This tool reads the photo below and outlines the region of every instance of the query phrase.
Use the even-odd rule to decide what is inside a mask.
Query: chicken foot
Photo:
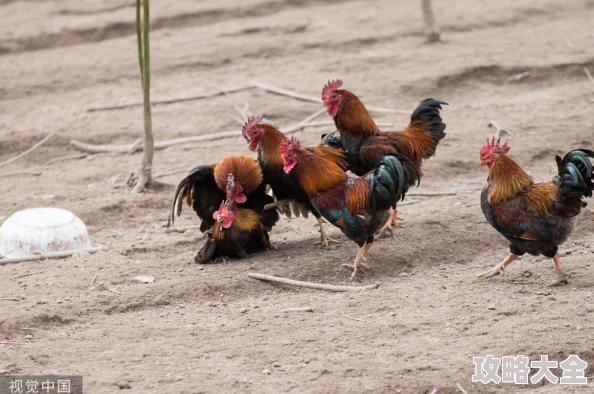
[[[556,271],[557,279],[548,285],[550,287],[569,283],[568,279],[568,275],[562,270],[560,260],[558,256],[558,254],[556,254],[553,258],[555,266]]]
[[[347,267],[353,269],[353,272],[350,280],[353,281],[359,282],[358,274],[359,270],[359,267],[368,268],[370,267],[361,261],[366,253],[366,247],[368,244],[366,242],[363,246],[358,249],[357,255],[353,264],[342,264],[342,267]],[[367,252],[368,250],[370,248],[367,248]]]
[[[340,241],[338,241],[328,236],[324,228],[324,224],[323,220],[320,216],[317,220],[319,224],[320,228],[320,240],[314,242],[316,245],[320,244],[324,246],[329,246],[329,243],[335,243],[340,244]]]
[[[379,238],[387,231],[393,239],[397,239],[396,238],[392,230],[392,226],[396,224],[399,221],[405,220],[404,219],[398,216],[398,214],[397,209],[394,209],[390,218],[382,228],[376,233],[375,238]]]
[[[490,270],[489,270],[478,275],[479,278],[483,278],[484,279],[493,277],[502,274],[506,266],[510,264],[513,260],[517,259],[519,256],[513,253],[510,253],[506,258]]]

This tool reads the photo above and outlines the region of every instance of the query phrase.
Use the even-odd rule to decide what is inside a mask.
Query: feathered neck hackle
[[[348,176],[343,169],[338,163],[341,159],[338,150],[334,160],[309,151],[303,147],[299,147],[294,152],[297,159],[296,169],[300,184],[310,199],[320,193],[325,192],[337,186],[348,179]],[[328,152],[333,151],[328,148]]]
[[[274,126],[267,124],[261,124],[258,126],[263,132],[262,139],[258,151],[259,156],[262,161],[262,164],[271,165],[279,168],[283,168],[283,160],[279,151],[280,144],[288,139],[286,135],[285,135]]]
[[[513,160],[508,156],[504,154],[499,156],[492,165],[489,170],[488,182],[490,187],[488,198],[491,204],[497,204],[514,199],[519,194],[534,183],[531,177]]]
[[[346,90],[338,90],[342,95],[342,101],[338,112],[334,118],[335,124],[339,132],[344,131],[354,134],[365,136],[375,135],[380,133],[380,131],[364,105],[356,95]]]

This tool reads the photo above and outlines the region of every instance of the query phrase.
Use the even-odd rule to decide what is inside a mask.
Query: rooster
[[[359,249],[353,264],[342,265],[353,269],[351,280],[358,281],[359,266],[367,266],[360,260],[366,260],[370,248],[374,240],[374,235],[386,222],[390,216],[390,209],[395,207],[396,202],[404,197],[408,189],[408,182],[404,167],[396,156],[385,156],[374,170],[361,177],[351,177],[343,171],[340,156],[326,157],[315,151],[302,147],[293,136],[291,139],[280,144],[280,153],[283,160],[283,168],[286,174],[295,173],[299,183],[313,206],[323,217],[336,226],[346,235],[358,244]]]
[[[434,155],[438,144],[446,135],[444,131],[446,127],[440,115],[441,105],[448,105],[444,102],[432,99],[426,99],[412,112],[410,124],[403,131],[389,132],[380,131],[364,105],[356,95],[347,90],[339,89],[342,85],[342,80],[334,80],[328,82],[322,89],[322,99],[328,113],[333,119],[339,133],[342,146],[350,170],[357,175],[363,175],[377,167],[385,156],[398,153],[409,159],[410,163],[403,163],[407,171],[409,184],[414,184],[422,174],[421,169],[422,161]],[[384,228],[390,230],[391,226],[395,221],[400,219],[395,210],[391,219]],[[331,135],[326,140],[334,146],[338,138]]]
[[[340,243],[326,234],[321,216],[311,203],[306,193],[300,185],[296,172],[285,173],[283,169],[283,160],[279,151],[280,144],[289,140],[284,134],[272,125],[261,123],[261,117],[251,116],[242,128],[242,135],[249,144],[249,149],[258,153],[258,161],[262,169],[264,181],[271,187],[277,202],[266,208],[277,207],[290,216],[292,210],[297,217],[301,212],[306,218],[310,211],[316,218],[319,224],[321,237],[315,244],[326,246],[330,243]],[[330,158],[331,160],[342,155],[340,151],[323,147],[307,148],[311,151]],[[289,208],[284,207],[289,200]],[[341,164],[344,169],[344,162],[338,160]]]
[[[566,240],[572,231],[575,217],[586,204],[581,197],[591,197],[594,188],[592,163],[589,158],[594,158],[594,152],[584,149],[572,150],[563,157],[556,156],[558,174],[552,181],[544,183],[534,183],[531,177],[513,160],[507,154],[510,149],[509,143],[501,144],[493,138],[484,145],[480,151],[481,164],[489,167],[488,183],[481,195],[481,208],[488,222],[510,242],[510,254],[500,263],[490,270],[479,275],[482,278],[489,278],[503,273],[504,268],[514,260],[526,253],[537,255],[541,254],[554,260],[557,278],[551,285],[568,283],[567,274],[562,270],[557,252],[558,246]]]
[[[265,193],[266,187],[263,181],[261,168],[255,160],[247,156],[231,156],[214,165],[203,165],[196,168],[185,178],[181,181],[176,190],[171,217],[171,222],[181,214],[183,199],[192,207],[201,220],[200,231],[205,232],[210,231],[207,242],[196,257],[196,263],[206,263],[219,256],[231,256],[242,257],[246,254],[269,248],[268,233],[279,219],[278,211],[263,209],[266,205],[272,203],[274,199]],[[231,234],[223,240],[221,236]],[[235,225],[225,227],[229,223]],[[229,219],[233,215],[233,220]]]

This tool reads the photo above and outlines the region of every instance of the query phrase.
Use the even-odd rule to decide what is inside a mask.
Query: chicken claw
[[[568,275],[562,270],[560,260],[557,254],[553,257],[553,259],[555,264],[557,279],[548,285],[548,287],[551,287],[569,283],[568,279]]]
[[[477,276],[478,278],[482,278],[484,279],[493,277],[502,274],[506,266],[509,264],[519,256],[515,254],[511,253],[506,257],[506,258],[490,270],[489,270],[478,275]]]
[[[353,272],[350,280],[353,281],[359,282],[358,274],[359,268],[360,267],[361,267],[369,269],[369,266],[366,264],[361,262],[362,259],[365,252],[365,246],[368,244],[364,244],[363,246],[359,248],[356,258],[353,264],[344,264],[340,266],[345,267],[347,267],[353,269]]]
[[[314,245],[322,245],[325,247],[329,246],[329,243],[333,243],[340,244],[340,241],[336,240],[332,238],[327,235],[323,225],[324,221],[320,218],[317,218],[320,228],[320,240],[314,242]]]

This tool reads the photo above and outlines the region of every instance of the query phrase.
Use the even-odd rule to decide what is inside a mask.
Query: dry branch
[[[368,322],[365,320],[361,319],[352,317],[347,315],[341,310],[340,313],[346,318],[351,320],[363,322]]]
[[[42,175],[42,172],[40,171],[14,171],[16,172],[12,172],[0,173],[0,177],[5,177],[16,176],[25,175],[38,176]]]
[[[1,163],[0,162],[0,167],[3,167],[16,161],[29,154],[34,151],[41,146],[46,142],[54,135],[55,131],[55,130],[51,132],[47,135],[47,136],[27,150],[16,156]]]
[[[253,88],[255,87],[251,85],[244,85],[246,86],[234,87],[220,90],[213,92],[196,95],[161,100],[151,101],[151,105],[162,105],[202,99],[223,95]],[[142,106],[144,102],[135,102],[126,104],[92,107],[87,109],[87,112],[92,112],[114,110]]]
[[[526,71],[509,77],[504,80],[503,84],[504,86],[512,82],[516,82],[521,80],[531,75],[531,73],[530,71]]]
[[[59,157],[52,159],[49,160],[44,163],[44,165],[47,165],[55,163],[64,161],[82,159],[87,157],[89,155],[85,154],[73,154],[75,155],[70,155]]]
[[[155,175],[153,175],[153,178],[159,178],[182,173],[188,173],[188,169],[186,167],[185,169],[181,169],[173,170],[161,173],[159,173]]]
[[[4,300],[9,301],[19,301],[22,299],[20,298],[0,298],[0,301]]]
[[[407,192],[407,196],[411,196],[411,197],[415,196],[422,197],[446,196],[457,195],[457,191],[427,191],[423,192]]]
[[[500,139],[504,134],[507,134],[512,136],[515,137],[515,134],[508,129],[502,127],[497,124],[494,120],[490,120],[488,124],[488,127],[495,127],[496,131],[495,136],[496,139]]]
[[[53,259],[73,256],[73,255],[81,253],[95,253],[100,251],[107,250],[107,247],[103,246],[89,248],[57,252],[52,252],[42,255],[26,256],[28,257],[10,258],[0,259],[0,265],[12,263],[16,263],[32,261],[39,261],[49,259]]]
[[[308,102],[320,103],[321,105],[322,101],[321,98],[316,97],[307,95],[277,87],[256,81],[252,81],[251,84],[255,87],[259,88],[272,93],[294,98],[300,100]],[[409,115],[413,112],[412,111],[371,106],[366,106],[367,110],[371,112],[380,113],[397,113]]]
[[[379,287],[379,282],[372,285],[364,286],[345,286],[324,284],[300,281],[279,277],[267,275],[256,273],[248,273],[248,276],[255,279],[296,286],[314,289],[321,290],[336,292],[342,292],[375,289]]]
[[[18,279],[20,278],[34,275],[43,273],[46,271],[37,271],[39,272],[27,273],[19,275],[18,275],[14,277],[9,278],[9,280],[13,280]],[[2,261],[1,259],[0,261]]]
[[[464,394],[468,394],[468,392],[459,384],[461,383],[456,383],[457,388]]]
[[[293,308],[289,308],[283,309],[280,311],[285,312],[313,312],[313,308],[311,307],[297,307]]]
[[[584,71],[586,75],[591,83],[594,83],[594,78],[587,67],[584,67]]]

